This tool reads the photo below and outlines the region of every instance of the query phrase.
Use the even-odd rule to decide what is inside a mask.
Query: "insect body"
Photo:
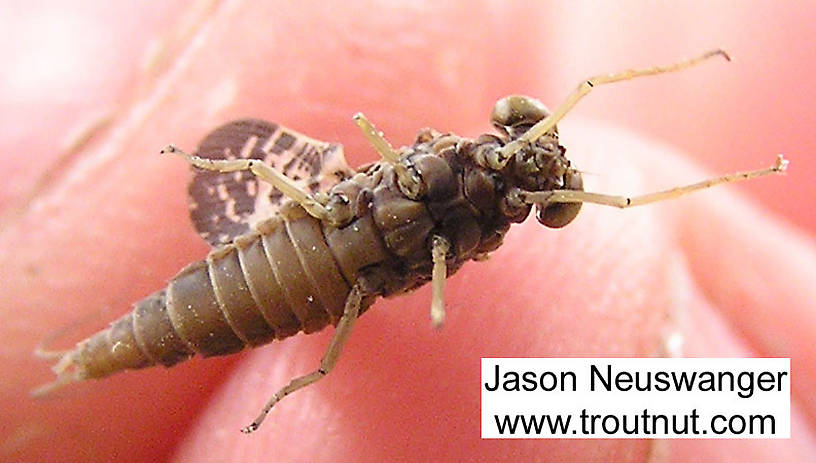
[[[536,99],[510,95],[496,103],[490,119],[499,132],[469,139],[424,128],[412,145],[395,151],[361,114],[354,119],[384,159],[354,171],[345,166],[340,146],[321,142],[273,124],[255,120],[234,121],[208,134],[193,157],[170,146],[165,151],[179,153],[198,169],[190,186],[192,220],[201,235],[215,246],[206,259],[184,268],[164,289],[136,304],[133,311],[61,355],[54,369],[59,379],[46,390],[71,381],[103,377],[122,370],[160,364],[169,367],[197,353],[206,356],[224,355],[303,332],[312,333],[333,324],[338,328],[318,370],[290,382],[270,399],[257,419],[243,431],[253,432],[279,399],[325,376],[333,367],[356,319],[378,298],[400,294],[432,281],[431,319],[438,326],[444,318],[444,281],[470,259],[479,259],[498,248],[511,224],[524,221],[535,204],[539,222],[551,228],[563,227],[575,218],[584,202],[626,207],[665,199],[716,184],[783,171],[787,162],[780,157],[777,164],[767,169],[730,175],[646,196],[627,198],[584,192],[580,173],[571,167],[554,126],[579,99],[595,85],[685,68],[714,55],[728,56],[719,50],[669,66],[623,72],[587,80],[552,114]]]

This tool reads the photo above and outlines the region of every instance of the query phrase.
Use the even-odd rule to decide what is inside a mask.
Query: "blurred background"
[[[600,73],[672,62],[721,45],[731,53],[734,62],[712,61],[684,74],[642,79],[600,88],[583,100],[569,117],[596,119],[680,149],[714,174],[765,167],[781,152],[792,162],[787,177],[732,185],[812,241],[816,233],[814,208],[816,72],[816,1],[548,1],[404,2],[349,1],[299,7],[288,2],[214,1],[27,2],[0,0],[0,51],[6,59],[0,69],[0,264],[0,315],[8,347],[1,347],[0,393],[10,419],[0,416],[0,461],[41,461],[63,454],[87,461],[166,459],[173,454],[177,429],[185,429],[205,406],[221,368],[227,369],[235,359],[185,365],[185,373],[200,379],[195,385],[155,380],[144,386],[114,378],[111,383],[130,387],[125,394],[174,404],[158,433],[146,418],[157,411],[101,396],[89,407],[104,423],[127,424],[127,429],[104,429],[81,415],[61,429],[59,448],[52,448],[30,419],[46,416],[42,405],[33,416],[25,392],[33,380],[21,376],[44,378],[45,366],[31,373],[31,333],[42,333],[44,326],[68,327],[91,310],[82,304],[98,286],[110,294],[100,304],[118,310],[152,290],[176,269],[207,251],[186,222],[186,206],[182,191],[187,172],[183,164],[151,155],[168,142],[191,148],[203,133],[229,118],[250,115],[272,119],[322,139],[343,142],[351,165],[373,159],[373,152],[350,124],[350,114],[362,109],[396,145],[410,143],[421,121],[428,126],[472,136],[489,128],[488,116],[496,99],[510,93],[532,94],[553,108],[582,79]],[[98,254],[71,252],[77,236],[99,245]],[[157,256],[145,244],[145,235],[157,243],[175,243],[167,252]],[[139,239],[111,244],[112,234],[126,233]],[[8,295],[11,287],[28,295],[24,303]],[[594,442],[577,449],[581,456],[593,455]],[[94,195],[82,194],[92,181],[100,184]],[[620,460],[636,460],[626,449],[617,455]],[[58,281],[56,285],[43,292],[42,281]],[[23,263],[3,260],[9,256],[27,259]],[[148,178],[132,184],[127,179],[142,175]],[[158,440],[140,445],[141,435]],[[80,204],[63,208],[67,197]],[[570,134],[561,130],[568,150]],[[320,40],[296,40],[306,34]],[[636,193],[622,185],[618,193]],[[606,175],[582,165],[592,175]],[[100,315],[100,324],[114,317]]]

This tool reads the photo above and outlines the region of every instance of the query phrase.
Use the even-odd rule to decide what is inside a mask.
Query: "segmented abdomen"
[[[247,346],[256,346],[301,332],[312,333],[337,322],[342,315],[346,299],[360,269],[386,259],[387,255],[369,214],[364,215],[342,229],[327,228],[294,205],[275,218],[258,226],[258,232],[237,238],[233,244],[212,251],[206,259],[186,267],[170,282],[167,288],[137,303],[133,311],[113,323],[109,329],[100,332],[80,344],[68,355],[80,378],[98,378],[126,369],[140,368],[158,364],[171,366],[197,353],[206,357],[233,353]]]

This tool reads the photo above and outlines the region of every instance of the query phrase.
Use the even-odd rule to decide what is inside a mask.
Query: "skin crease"
[[[571,29],[584,30],[579,12],[556,5],[537,12],[532,3],[432,6],[348,4],[302,10],[285,3],[263,6],[234,2],[187,7],[181,2],[146,11],[136,3],[76,11],[56,4],[10,16],[20,30],[47,30],[56,38],[20,42],[28,53],[4,49],[14,60],[4,69],[3,158],[9,168],[3,185],[0,230],[0,335],[4,340],[0,386],[0,460],[31,461],[226,461],[380,461],[384,459],[456,461],[541,461],[691,461],[808,461],[816,454],[813,433],[816,405],[808,399],[816,384],[811,338],[815,330],[812,289],[816,259],[812,239],[738,197],[740,188],[777,203],[783,191],[800,209],[778,208],[788,220],[809,228],[807,195],[794,196],[805,179],[797,174],[755,181],[764,187],[724,187],[676,202],[625,212],[587,205],[575,223],[560,231],[547,230],[531,220],[510,232],[505,246],[487,262],[469,264],[448,282],[446,326],[432,331],[428,318],[429,290],[376,304],[359,322],[330,378],[283,401],[253,437],[239,433],[278,386],[316,366],[332,333],[301,337],[230,357],[187,362],[170,370],[157,368],[73,386],[48,400],[31,401],[26,391],[49,379],[46,364],[30,356],[38,341],[68,326],[75,329],[55,343],[62,347],[114,319],[133,302],[159,287],[187,262],[203,257],[207,250],[187,220],[185,192],[188,169],[182,160],[155,154],[167,142],[189,149],[215,124],[248,114],[277,121],[317,138],[342,142],[352,166],[375,158],[349,118],[362,109],[396,145],[408,143],[423,125],[471,136],[485,130],[493,101],[509,92],[540,95],[552,108],[582,76],[636,65],[662,63],[729,41],[727,34],[693,44],[670,35],[671,49],[654,45],[649,55],[610,53],[603,59],[581,58],[588,72],[559,70],[558,64],[571,48],[557,39]],[[479,358],[493,356],[650,356],[662,354],[666,334],[680,331],[689,356],[786,356],[792,358],[792,440],[703,441],[561,440],[485,441],[479,439]],[[677,152],[645,137],[582,118],[577,112],[560,125],[563,144],[593,191],[636,193],[701,178],[702,173]],[[721,72],[751,81],[751,61],[738,71],[719,63],[649,82],[620,84],[635,116],[661,121],[667,111],[682,122],[685,108],[670,106],[683,82],[700,92]],[[766,128],[762,120],[735,128],[732,121],[668,130],[698,140],[685,147],[701,146],[724,130],[750,137]],[[68,159],[59,148],[75,129],[109,112],[111,123]],[[770,164],[776,148],[763,146],[748,153],[737,148],[721,161],[728,171]],[[40,169],[56,166],[24,214],[15,208],[40,178]],[[707,28],[692,13],[671,16],[678,26]],[[592,102],[618,90],[612,86],[593,93],[578,107],[597,112]],[[582,39],[600,43],[618,33],[610,24]],[[551,31],[540,27],[554,13],[571,13]],[[759,8],[738,18],[747,23],[768,20]],[[733,101],[705,101],[716,115]],[[793,169],[810,169],[807,159],[794,158]],[[731,52],[751,57],[749,41]],[[165,50],[149,61],[145,50]],[[32,136],[31,126],[48,136]],[[766,37],[767,47],[783,48]]]

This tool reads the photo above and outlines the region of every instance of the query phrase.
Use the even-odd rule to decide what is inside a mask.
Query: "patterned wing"
[[[310,192],[326,191],[340,180],[350,177],[354,172],[346,163],[341,145],[319,141],[279,125],[260,120],[248,119],[230,122],[209,133],[200,144],[196,154],[204,158],[219,159],[253,158],[263,160]],[[286,198],[280,192],[247,171],[222,173],[193,168],[193,176],[188,189],[191,219],[198,233],[213,246],[229,243],[234,237],[247,233],[256,223],[272,216]]]

